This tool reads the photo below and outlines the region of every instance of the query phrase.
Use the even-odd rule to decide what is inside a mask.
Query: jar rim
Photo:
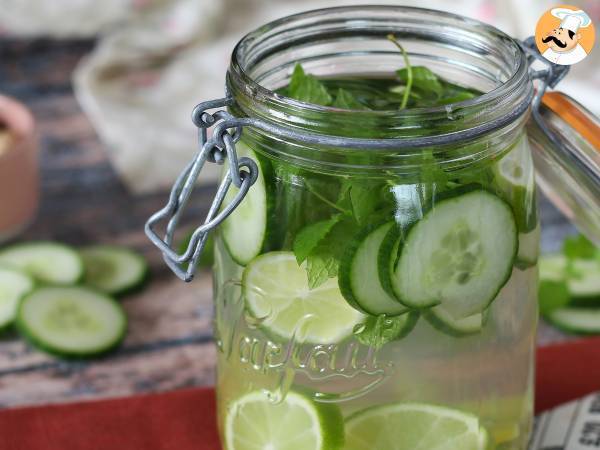
[[[349,114],[359,114],[363,117],[380,118],[391,121],[409,118],[429,120],[433,117],[447,116],[449,111],[460,111],[465,114],[478,111],[479,125],[488,121],[490,126],[479,127],[479,134],[499,128],[522,115],[529,109],[533,92],[529,79],[526,55],[516,41],[501,31],[490,25],[454,14],[430,9],[389,5],[357,5],[318,9],[287,16],[268,23],[244,36],[234,48],[227,77],[227,87],[233,96],[246,97],[248,107],[242,107],[244,115],[270,120],[267,111],[286,110],[284,116],[288,118],[300,113],[325,114],[347,120]],[[266,40],[287,36],[300,29],[308,29],[320,20],[330,22],[359,21],[359,14],[398,14],[398,22],[385,25],[391,27],[402,23],[402,19],[413,20],[412,16],[423,19],[436,19],[445,21],[460,30],[470,30],[468,38],[479,35],[491,42],[504,45],[513,56],[512,66],[506,79],[491,90],[473,98],[448,105],[400,110],[349,110],[303,102],[282,95],[264,86],[251,75],[252,65],[257,63],[255,48]],[[455,131],[460,133],[474,127],[472,123]],[[291,127],[303,128],[296,123],[285,123]],[[254,60],[247,57],[252,51]],[[310,35],[302,37],[305,43]]]

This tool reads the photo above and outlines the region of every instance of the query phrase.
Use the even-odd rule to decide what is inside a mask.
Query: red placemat
[[[0,411],[0,450],[213,450],[219,450],[215,419],[215,401],[213,388],[202,388],[158,394],[84,403],[26,408]],[[540,411],[600,389],[600,339],[596,338],[542,348],[538,352],[537,369],[536,410]]]

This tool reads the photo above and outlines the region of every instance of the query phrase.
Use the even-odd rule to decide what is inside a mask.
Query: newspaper
[[[585,450],[600,449],[600,392],[590,395],[558,407],[540,415],[536,418],[530,446],[530,450]]]

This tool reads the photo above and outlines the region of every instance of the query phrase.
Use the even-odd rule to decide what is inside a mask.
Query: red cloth
[[[213,388],[201,388],[167,393],[94,402],[15,409],[0,412],[0,450],[214,450],[219,449],[215,418],[215,401]],[[540,411],[600,389],[600,339],[596,338],[542,348],[538,352],[537,371],[536,410]]]

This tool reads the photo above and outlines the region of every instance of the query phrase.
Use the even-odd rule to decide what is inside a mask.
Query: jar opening
[[[505,118],[511,112],[513,121],[527,111],[532,93],[525,55],[514,40],[497,29],[477,21],[447,13],[419,8],[388,6],[355,6],[315,10],[274,21],[245,36],[235,48],[227,78],[227,85],[240,115],[259,118],[281,125],[328,135],[362,138],[371,137],[376,127],[378,139],[414,138],[466,131]],[[367,111],[347,110],[301,102],[279,94],[276,90],[288,84],[294,65],[300,62],[306,71],[319,77],[390,76],[398,69],[404,66],[402,56],[386,37],[393,33],[406,49],[412,65],[425,65],[450,82],[484,92],[475,98],[442,106],[403,110]]]

